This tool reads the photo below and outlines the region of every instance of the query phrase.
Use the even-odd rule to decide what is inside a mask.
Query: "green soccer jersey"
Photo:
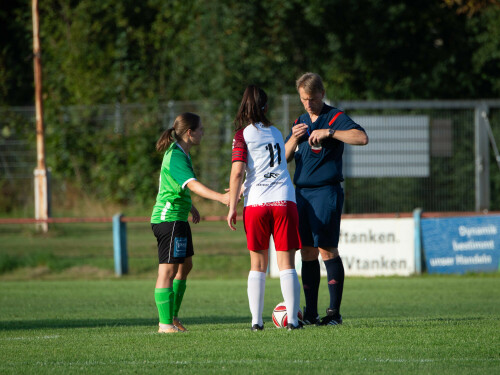
[[[151,218],[151,223],[157,224],[162,222],[181,221],[187,221],[192,204],[191,200],[190,191],[186,186],[188,182],[196,178],[192,165],[190,156],[184,152],[184,151],[177,143],[173,142],[165,153],[163,159],[160,175],[159,189],[155,205],[154,206]]]

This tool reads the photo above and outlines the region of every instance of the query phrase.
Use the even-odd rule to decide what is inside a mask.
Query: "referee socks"
[[[344,281],[344,267],[340,255],[334,258],[324,262],[326,268],[327,274],[328,285],[330,297],[330,309],[337,310],[335,311],[340,312],[340,308],[342,297]]]
[[[305,299],[306,301],[305,318],[315,319],[318,315],[318,294],[320,282],[320,265],[318,259],[311,261],[302,261],[302,281]]]

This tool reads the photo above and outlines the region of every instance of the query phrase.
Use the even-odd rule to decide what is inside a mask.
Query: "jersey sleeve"
[[[347,130],[356,129],[360,130],[364,132],[365,131],[360,125],[356,123],[347,115],[343,112],[339,111],[339,112],[335,113],[329,121],[329,126],[333,127],[336,130]]]
[[[197,179],[192,166],[191,159],[181,151],[176,156],[170,163],[170,174],[175,181],[184,189],[187,183],[192,180]]]
[[[235,136],[233,140],[232,149],[232,162],[240,161],[246,163],[248,162],[248,148],[244,138],[243,131],[243,129],[236,132]]]

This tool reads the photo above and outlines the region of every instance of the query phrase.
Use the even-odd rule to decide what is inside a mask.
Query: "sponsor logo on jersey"
[[[263,176],[266,178],[277,178],[279,175],[279,173],[270,172],[268,173],[267,173]]]

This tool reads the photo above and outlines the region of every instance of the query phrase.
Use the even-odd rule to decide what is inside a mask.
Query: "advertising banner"
[[[343,261],[346,276],[385,276],[396,275],[407,276],[415,273],[414,230],[414,223],[413,218],[399,218],[389,219],[382,218],[378,219],[342,219],[339,246],[339,253]],[[279,277],[279,272],[276,260],[276,253],[273,242],[270,247],[270,255],[269,272],[271,277]],[[296,255],[296,268],[299,274],[301,269],[301,259],[299,250]],[[320,263],[322,276],[326,276],[326,270],[322,261]]]
[[[500,250],[500,216],[489,216],[423,219],[421,223],[422,233],[422,240],[426,265],[428,273],[455,273],[478,272],[494,272],[499,270]]]

